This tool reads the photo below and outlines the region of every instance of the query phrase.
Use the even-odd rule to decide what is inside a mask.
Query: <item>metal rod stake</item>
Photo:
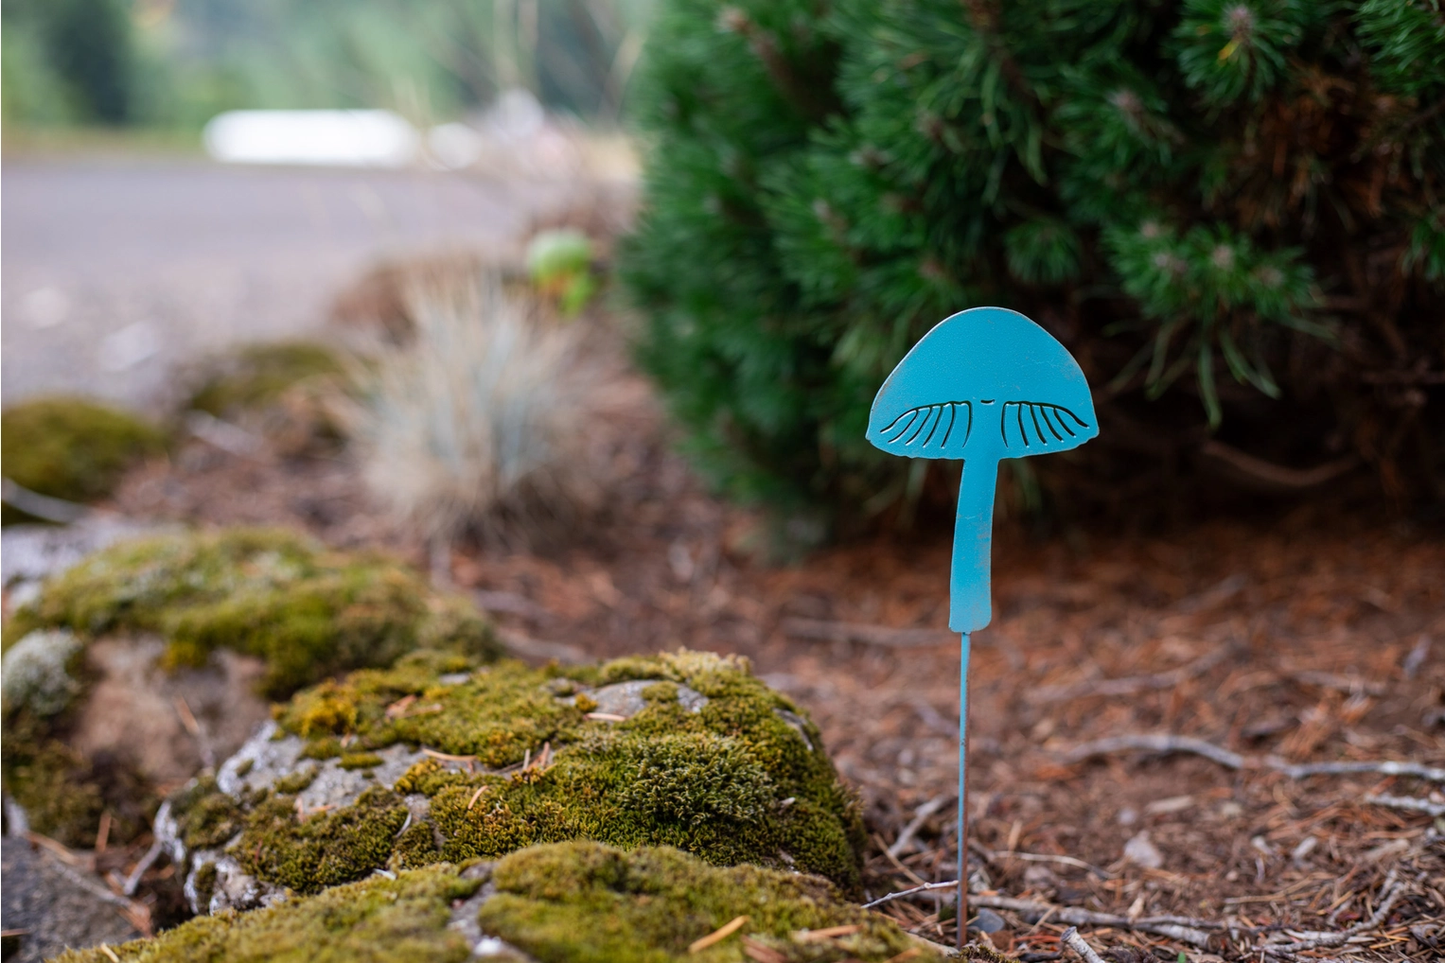
[[[958,890],[956,908],[957,937],[956,946],[960,950],[965,946],[968,915],[967,897],[968,891],[967,829],[968,825],[967,802],[968,710],[968,686],[971,633],[961,633],[960,700],[959,723],[958,832]]]

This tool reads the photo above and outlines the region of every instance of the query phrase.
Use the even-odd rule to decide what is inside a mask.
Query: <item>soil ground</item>
[[[1003,522],[995,546],[995,623],[975,637],[971,679],[970,842],[977,914],[993,945],[1031,962],[1060,958],[1060,935],[1070,921],[1118,963],[1152,959],[1440,959],[1445,952],[1445,695],[1445,546],[1437,534],[1353,519],[1306,505],[1243,521],[1211,521],[1151,534],[1078,527],[1042,542]],[[598,477],[608,478],[607,511],[550,549],[456,546],[438,573],[473,593],[521,651],[599,657],[682,646],[748,655],[759,673],[814,714],[842,773],[859,789],[869,824],[868,887],[872,897],[954,877],[959,642],[945,630],[950,529],[845,544],[784,567],[757,560],[757,518],[710,495],[670,446],[654,398],[641,378],[620,373],[594,435]],[[113,505],[126,515],[206,524],[259,523],[300,526],[337,545],[386,545],[424,564],[431,555],[377,518],[344,455],[327,458],[239,457],[194,442],[173,460],[134,473]],[[952,911],[939,894],[925,893],[881,906],[919,934],[952,943]],[[1283,770],[1295,763],[1389,760],[1437,768],[1423,777],[1367,771],[1311,775]],[[1147,749],[1087,745],[1127,735],[1176,740]],[[1436,815],[1378,801],[1405,796]],[[1080,911],[1124,917],[1084,921]]]

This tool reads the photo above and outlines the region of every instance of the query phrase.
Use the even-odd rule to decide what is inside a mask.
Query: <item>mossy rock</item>
[[[289,391],[304,382],[343,376],[346,368],[334,351],[325,345],[307,341],[282,341],[245,345],[227,356],[214,360],[186,407],[220,417],[227,417],[243,411],[267,407],[276,403]]]
[[[126,469],[138,460],[159,453],[165,449],[165,437],[159,430],[130,413],[81,397],[52,397],[23,402],[0,413],[0,460],[6,477],[22,487],[46,496],[78,503],[90,503],[110,494]],[[6,503],[0,511],[0,521],[4,524],[33,520],[31,516]]]
[[[167,660],[174,666],[203,665],[214,649],[225,648],[262,657],[267,665],[265,692],[280,697],[303,685],[353,667],[386,665],[413,649],[438,647],[488,657],[501,652],[487,625],[465,600],[438,595],[408,568],[386,557],[333,552],[304,537],[280,530],[235,529],[218,532],[165,535],[111,546],[45,583],[38,597],[18,610],[3,629],[4,649],[36,628],[65,628],[88,638],[106,633],[153,632],[168,640]]]
[[[174,802],[160,831],[193,869],[187,892],[198,911],[247,906],[288,889],[307,894],[381,869],[401,870],[438,862],[497,857],[536,844],[584,838],[626,848],[669,844],[719,866],[749,863],[826,876],[848,894],[857,894],[863,833],[857,801],[836,775],[814,725],[791,702],[756,679],[744,659],[683,651],[654,657],[621,659],[599,667],[534,669],[511,661],[459,672],[453,657],[418,652],[387,670],[363,670],[302,692],[277,713],[276,731],[258,735],[220,769],[214,787],[197,786]],[[194,874],[209,863],[220,873],[210,893],[201,893]],[[207,827],[222,811],[232,834],[223,846]]]
[[[383,666],[418,648],[458,652],[469,664],[494,657],[500,651],[487,625],[466,601],[438,595],[406,567],[385,558],[331,552],[297,535],[277,531],[241,529],[208,534],[178,534],[113,545],[44,583],[37,597],[16,611],[3,630],[6,678],[3,716],[5,789],[25,807],[36,830],[76,846],[92,841],[103,809],[113,811],[112,840],[121,843],[143,827],[156,803],[150,783],[167,782],[120,751],[85,752],[89,698],[108,685],[97,654],[112,644],[152,651],[146,663],[174,673],[232,671],[236,657],[250,657],[256,666],[243,685],[270,697],[285,697],[301,686],[359,666]],[[123,732],[130,720],[114,719],[113,726]],[[224,751],[229,752],[245,738],[245,729]]]
[[[902,957],[920,963],[944,959],[938,948],[906,935],[892,920],[843,901],[831,883],[816,877],[750,866],[718,868],[670,847],[644,847],[629,853],[587,841],[529,847],[493,863],[443,864],[367,880],[249,912],[199,918],[156,937],[109,948],[121,961],[206,960],[216,963],[269,960],[404,961],[464,961],[475,954],[501,960],[576,963],[614,961],[728,963],[762,959],[791,963],[832,963],[848,959],[877,963]],[[112,958],[102,949],[63,954],[57,963],[108,963]],[[741,917],[746,920],[725,938],[691,953],[688,947]]]

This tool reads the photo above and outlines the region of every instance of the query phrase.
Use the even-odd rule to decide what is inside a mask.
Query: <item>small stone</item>
[[[1164,862],[1163,855],[1151,839],[1148,831],[1144,830],[1134,836],[1125,844],[1123,853],[1125,860],[1147,869],[1157,869],[1162,867]]]
[[[1118,812],[1117,821],[1119,825],[1127,828],[1136,824],[1139,817],[1138,811],[1130,807],[1125,807]]]
[[[980,908],[971,924],[970,928],[989,934],[1005,929],[1007,924],[1003,918],[996,913],[986,908]]]
[[[598,706],[593,711],[607,715],[614,715],[629,718],[644,710],[648,704],[644,691],[664,680],[646,680],[636,680],[608,685],[592,690],[585,694]],[[709,700],[699,692],[685,685],[676,685],[677,701],[689,712],[698,712]]]
[[[1056,873],[1046,866],[1034,864],[1027,867],[1024,872],[1024,882],[1029,888],[1037,890],[1051,890],[1057,887],[1060,880]]]
[[[1184,795],[1152,801],[1143,808],[1146,815],[1164,815],[1178,813],[1193,807],[1195,803],[1194,796]]]

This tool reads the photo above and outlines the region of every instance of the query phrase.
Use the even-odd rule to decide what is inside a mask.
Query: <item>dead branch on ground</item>
[[[1079,935],[1076,927],[1071,926],[1060,935],[1060,942],[1067,946],[1087,963],[1106,963]]]
[[[1163,754],[1180,752],[1199,755],[1231,770],[1260,769],[1278,772],[1290,778],[1300,779],[1316,775],[1337,775],[1367,773],[1395,776],[1410,776],[1436,782],[1445,782],[1445,769],[1412,762],[1394,761],[1347,761],[1292,764],[1276,756],[1251,757],[1238,754],[1198,738],[1165,733],[1140,733],[1097,740],[1079,745],[1064,754],[1063,761],[1068,765],[1095,757],[1130,751],[1145,751]]]
[[[854,642],[871,645],[906,648],[933,646],[958,642],[958,634],[945,630],[922,628],[895,628],[877,625],[798,618],[783,619],[780,627],[785,634],[793,638],[830,642]]]
[[[1184,666],[1168,671],[1133,677],[1089,681],[1062,685],[1043,686],[1026,694],[1027,701],[1037,704],[1066,701],[1089,696],[1118,697],[1145,691],[1167,689],[1204,674],[1234,653],[1234,646],[1222,645],[1202,657]]]

